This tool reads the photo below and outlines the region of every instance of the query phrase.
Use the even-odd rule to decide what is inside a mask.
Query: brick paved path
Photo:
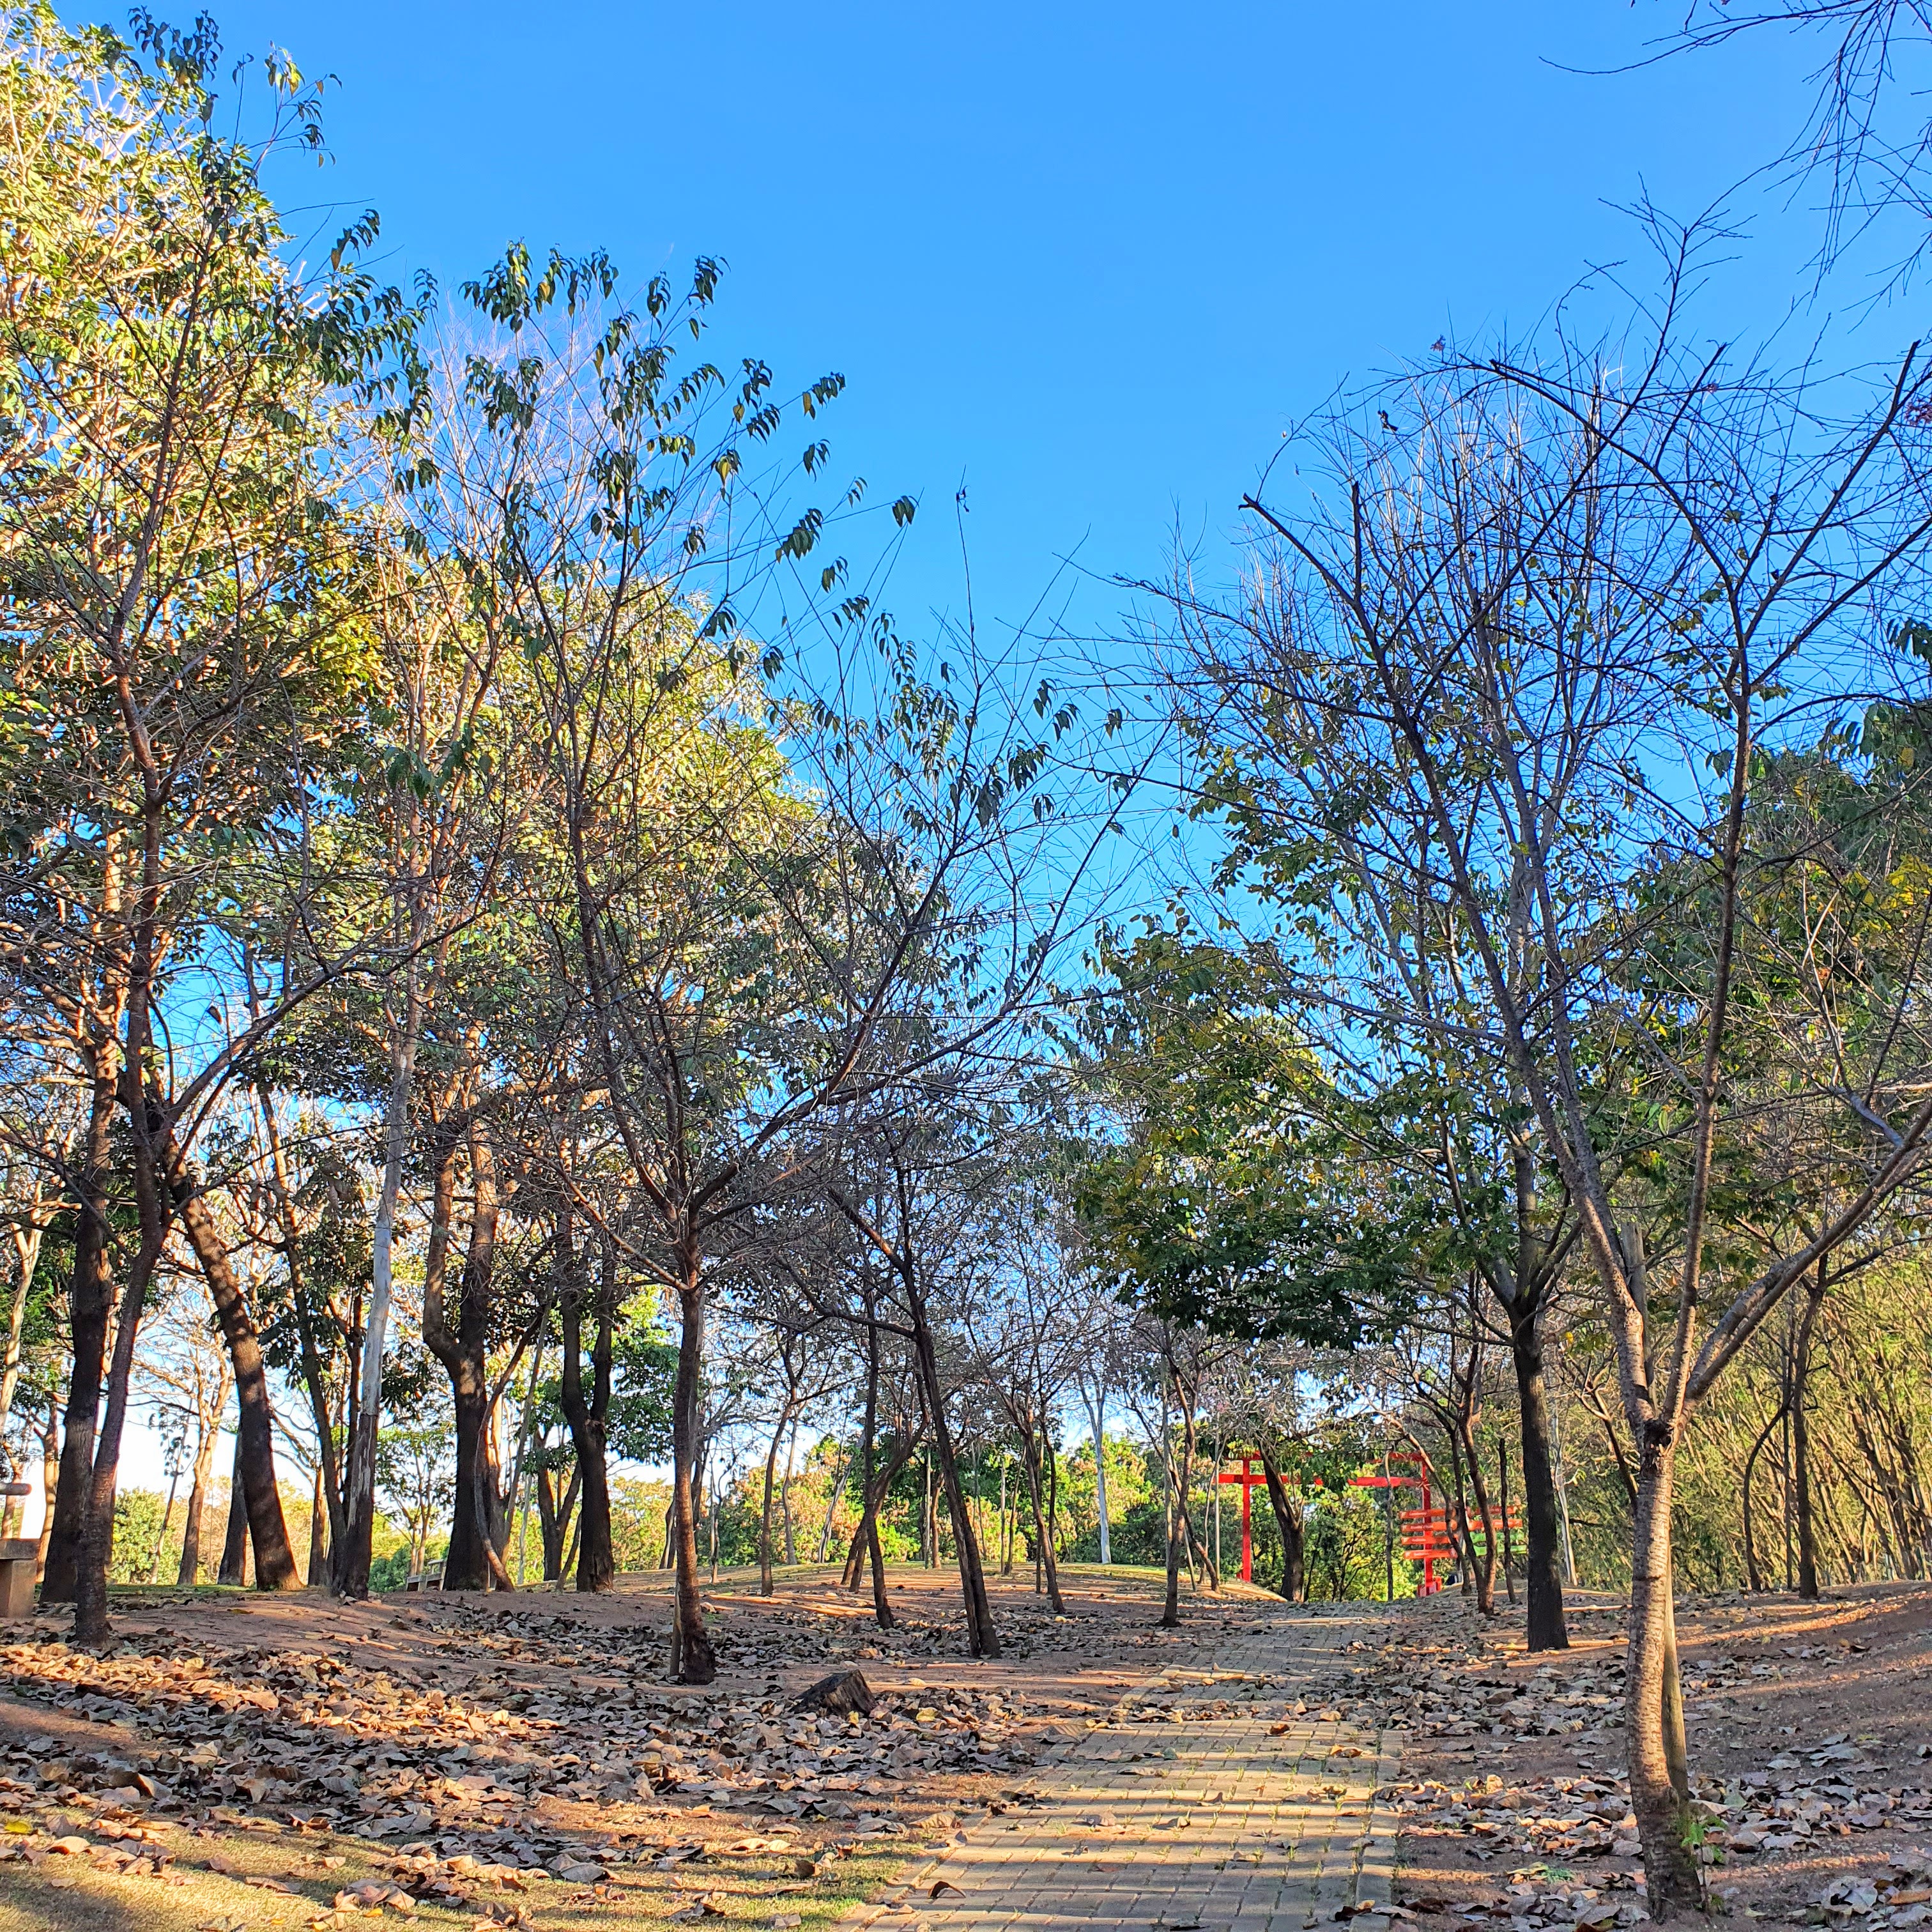
[[[1386,1636],[1385,1614],[1370,1606],[1346,1606],[1338,1613],[1285,1606],[1140,1684],[1121,1702],[1136,1716],[1114,1718],[1077,1744],[1034,1786],[1046,1802],[974,1826],[884,1904],[864,1909],[848,1926],[876,1922],[883,1932],[1052,1932],[1075,1926],[1112,1932],[1305,1932],[1347,1906],[1388,1903],[1394,1825],[1372,1797],[1394,1775],[1400,1750],[1397,1734],[1366,1735],[1335,1715],[1330,1690],[1311,1695],[1308,1680],[1342,1666],[1349,1640]],[[1184,1713],[1181,1720],[1138,1714],[1150,1698]],[[1354,1918],[1354,1932],[1387,1932],[1379,1915]],[[938,1880],[959,1888],[929,1898]]]

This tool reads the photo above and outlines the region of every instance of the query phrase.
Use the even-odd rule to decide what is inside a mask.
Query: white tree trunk
[[[1088,1401],[1096,1465],[1096,1493],[1100,1561],[1103,1565],[1111,1564],[1110,1523],[1104,1462],[1104,1386],[1097,1383]]]

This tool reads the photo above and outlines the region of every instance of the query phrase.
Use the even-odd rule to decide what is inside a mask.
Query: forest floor
[[[1932,1918],[1932,1586],[1891,1583],[1830,1589],[1814,1604],[1784,1595],[1703,1597],[1680,1605],[1679,1633],[1690,1757],[1716,1910],[1773,1925],[1918,1926]],[[1622,1772],[1623,1604],[1610,1596],[1580,1593],[1570,1600],[1570,1650],[1532,1656],[1524,1649],[1518,1610],[1483,1630],[1465,1599],[1446,1595],[1405,1611],[1408,1640],[1364,1675],[1358,1718],[1398,1727],[1406,1737],[1400,1777],[1390,1796],[1400,1821],[1399,1897],[1424,1928],[1461,1923],[1598,1928],[1642,1899],[1641,1870]]]
[[[1158,1630],[1159,1576],[1121,1570],[1070,1572],[1063,1621],[1019,1575],[992,1585],[1003,1658],[964,1660],[955,1576],[907,1566],[892,1570],[892,1632],[821,1569],[782,1573],[772,1598],[730,1573],[706,1589],[722,1673],[702,1690],[664,1684],[669,1601],[660,1577],[626,1578],[615,1594],[393,1595],[361,1605],[230,1592],[130,1592],[116,1600],[115,1642],[99,1653],[71,1650],[60,1610],[0,1629],[0,1932],[228,1932],[414,1924],[620,1932],[705,1920],[723,1932],[821,1932],[896,1910],[908,1932],[1006,1924],[1027,1898],[1041,1921],[1234,1932],[1354,1918],[1352,1932],[1450,1932],[1462,1925],[1601,1932],[1641,1919],[1641,1880],[1620,1770],[1621,1605],[1607,1596],[1573,1598],[1570,1652],[1530,1657],[1511,1614],[1482,1628],[1465,1600],[1299,1610],[1240,1585],[1187,1601],[1180,1630]],[[1679,1616],[1692,1758],[1717,1908],[1772,1925],[1836,1924],[1862,1932],[1932,1924],[1932,1586],[1832,1590],[1821,1604],[1738,1597],[1688,1601]],[[869,1718],[807,1715],[793,1701],[820,1676],[856,1666],[878,1696]]]
[[[665,1684],[670,1604],[661,1576],[624,1577],[616,1593],[396,1594],[352,1606],[320,1595],[152,1590],[116,1593],[114,1642],[98,1653],[68,1648],[64,1608],[0,1629],[0,1931],[205,1932],[395,1923],[621,1931],[678,1920],[812,1932],[888,1885],[909,1859],[943,1850],[968,1823],[1038,1806],[1038,1770],[1084,1738],[1130,1688],[1212,1646],[1272,1598],[1239,1585],[1188,1600],[1181,1630],[1158,1630],[1158,1574],[1074,1570],[1060,1620],[1022,1574],[992,1582],[1001,1660],[965,1660],[956,1574],[902,1565],[889,1574],[897,1628],[878,1630],[868,1596],[842,1592],[826,1569],[781,1572],[775,1596],[760,1598],[755,1576],[728,1572],[706,1590],[722,1670],[705,1690]],[[862,1669],[878,1701],[869,1718],[796,1713],[796,1694],[831,1670]]]

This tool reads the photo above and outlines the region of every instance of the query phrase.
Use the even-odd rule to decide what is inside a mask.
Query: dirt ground
[[[1932,1913],[1932,1586],[1900,1583],[1832,1590],[1816,1605],[1777,1596],[1693,1599],[1680,1607],[1679,1629],[1690,1760],[1715,1909],[1774,1924],[1922,1925]],[[1530,1657],[1508,1616],[1485,1631],[1458,1596],[1416,1606],[1402,1618],[1400,1640],[1362,1679],[1383,1720],[1406,1728],[1400,1868],[1409,1909],[1428,1922],[1508,1919],[1523,1926],[1603,1924],[1641,1899],[1640,1868],[1622,1772],[1622,1606],[1614,1599],[1585,1594],[1572,1600],[1570,1652]]]
[[[1030,1806],[1040,1768],[1148,1676],[1251,1619],[1255,1592],[1190,1598],[1180,1631],[1156,1629],[1160,1579],[1149,1573],[1072,1571],[1060,1620],[1022,1576],[992,1583],[1001,1659],[965,1660],[956,1576],[909,1567],[892,1573],[892,1632],[820,1569],[782,1574],[773,1598],[729,1574],[707,1592],[723,1669],[705,1690],[666,1684],[669,1603],[661,1579],[628,1577],[615,1594],[393,1595],[362,1605],[208,1592],[134,1593],[116,1605],[116,1641],[98,1654],[70,1649],[62,1610],[0,1628],[0,1931],[205,1932],[415,1923],[629,1932],[672,1922],[816,1932],[974,1819]],[[1716,1908],[1774,1925],[1839,1923],[1870,1932],[1932,1923],[1932,1586],[1834,1590],[1816,1606],[1778,1598],[1700,1600],[1679,1615],[1691,1753]],[[1401,1823],[1398,1910],[1432,1932],[1462,1922],[1600,1932],[1642,1917],[1640,1869],[1621,1772],[1622,1609],[1614,1599],[1574,1598],[1569,1652],[1530,1658],[1508,1614],[1484,1628],[1459,1596],[1398,1608],[1380,1650],[1351,1646],[1333,1700],[1354,1723],[1406,1734],[1402,1774],[1386,1796]],[[828,1672],[855,1666],[877,1696],[870,1715],[801,1712],[797,1695]]]
[[[706,1592],[722,1669],[704,1690],[667,1684],[669,1596],[660,1577],[626,1578],[616,1594],[394,1594],[352,1606],[315,1595],[142,1591],[116,1604],[115,1642],[98,1654],[68,1648],[62,1610],[0,1629],[0,1929],[80,1927],[160,1932],[362,1924],[404,1912],[424,1925],[636,1928],[683,1918],[812,1932],[970,1818],[1029,1803],[1033,1770],[1138,1682],[1244,1617],[1244,1586],[1190,1600],[1183,1631],[1157,1630],[1158,1577],[1120,1571],[1070,1573],[1064,1619],[1019,1576],[992,1584],[1002,1659],[964,1659],[956,1575],[908,1567],[892,1571],[892,1632],[822,1569],[782,1574],[773,1598],[758,1597],[755,1577],[725,1575]],[[860,1669],[878,1700],[870,1716],[800,1714],[793,1700],[830,1671]]]

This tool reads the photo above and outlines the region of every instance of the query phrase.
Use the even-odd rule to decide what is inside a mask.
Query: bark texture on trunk
[[[1670,1524],[1676,1445],[1668,1430],[1654,1426],[1646,1432],[1640,1456],[1625,1687],[1627,1745],[1631,1806],[1640,1822],[1651,1912],[1659,1919],[1684,1910],[1702,1910],[1706,1900],[1684,1766],[1681,1697],[1677,1681]]]
[[[1518,1394],[1523,1479],[1523,1520],[1526,1543],[1525,1560],[1526,1644],[1532,1652],[1569,1647],[1563,1595],[1561,1514],[1554,1470],[1548,1400],[1540,1334],[1534,1318],[1511,1328],[1511,1351]]]
[[[334,1418],[302,1265],[298,1222],[273,1099],[264,1082],[257,1088],[256,1097],[270,1156],[270,1184],[278,1221],[298,1343],[301,1372],[318,1444],[318,1498],[327,1516],[321,1546],[332,1554],[344,1543],[346,1529],[342,1479]],[[313,1562],[317,1538],[312,1532],[310,1584],[318,1587],[330,1580]]]
[[[169,1228],[166,1202],[152,1159],[138,1150],[132,1163],[141,1240],[116,1312],[116,1328],[107,1374],[106,1394],[83,1514],[74,1602],[75,1641],[86,1646],[102,1642],[109,1634],[107,1578],[112,1552],[118,1458],[130,1395],[134,1360],[149,1282],[162,1252]]]
[[[538,1472],[537,1492],[544,1581],[556,1582],[563,1575],[566,1540],[572,1522],[580,1486],[580,1472],[574,1464],[568,1481],[560,1496],[551,1470],[547,1466]]]
[[[328,1510],[325,1498],[322,1473],[319,1466],[314,1474],[311,1502],[311,1520],[305,1582],[310,1588],[323,1584],[327,1575],[328,1550]]]

